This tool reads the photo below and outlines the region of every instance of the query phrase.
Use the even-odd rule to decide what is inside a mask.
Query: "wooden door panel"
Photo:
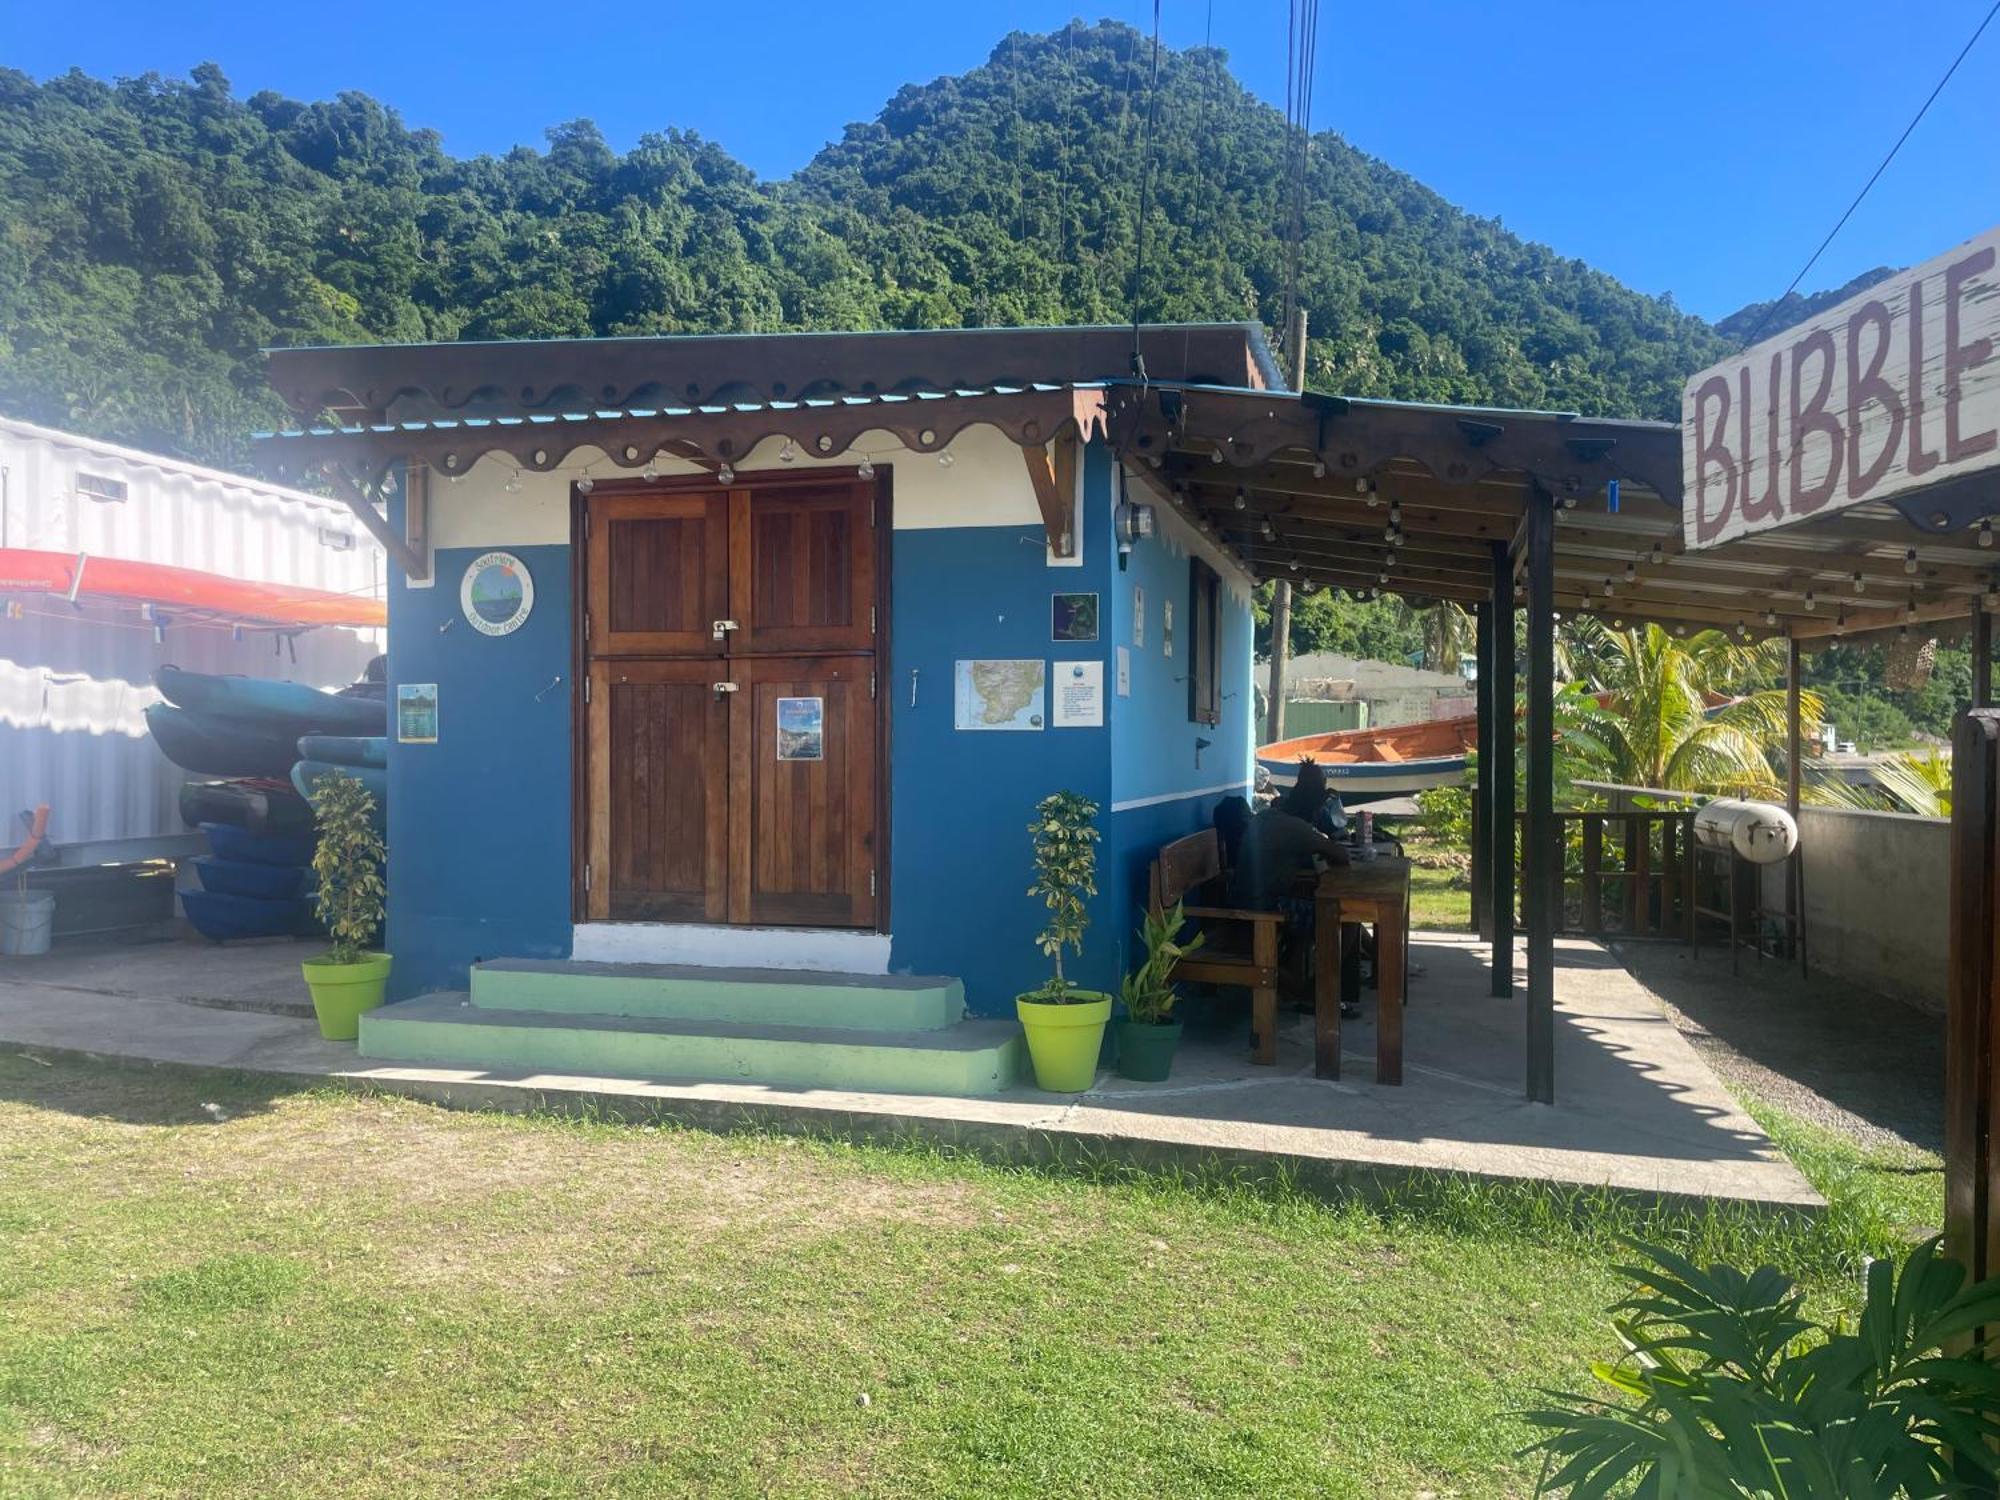
[[[607,496],[591,500],[589,515],[590,649],[593,655],[721,655],[726,645],[712,630],[715,622],[729,617],[728,496],[719,491]]]
[[[592,665],[590,744],[592,877],[586,906],[596,920],[722,921],[727,919],[729,723],[727,705],[715,689],[720,664],[708,661],[650,662],[598,661]]]
[[[738,688],[731,707],[732,769],[730,799],[735,816],[731,846],[731,921],[780,925],[871,926],[876,916],[876,725],[871,690],[872,661],[866,658],[738,658],[731,666]],[[818,704],[819,735],[802,732],[797,716],[781,723],[780,706],[785,699]]]
[[[824,484],[790,484],[740,492],[731,504],[732,604],[742,628],[732,650],[787,653],[865,651],[874,649],[875,540],[871,526],[875,486],[865,482],[835,481]]]

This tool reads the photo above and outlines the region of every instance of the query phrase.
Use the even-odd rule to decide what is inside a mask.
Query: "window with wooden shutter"
[[[1221,696],[1219,667],[1221,626],[1220,579],[1217,572],[1199,559],[1190,559],[1190,603],[1188,613],[1190,720],[1210,726],[1219,725]]]

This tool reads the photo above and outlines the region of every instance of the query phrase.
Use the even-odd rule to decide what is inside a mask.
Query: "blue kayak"
[[[307,871],[303,866],[238,861],[212,856],[201,856],[190,861],[205,891],[264,900],[284,900],[300,896],[306,883]]]
[[[336,774],[342,774],[358,779],[373,794],[375,809],[374,821],[378,829],[386,826],[387,776],[385,768],[339,765],[317,760],[300,760],[292,768],[290,774],[293,786],[310,802],[316,785],[322,778]]]
[[[244,938],[311,935],[322,930],[314,915],[312,901],[302,898],[265,900],[207,890],[188,890],[180,892],[181,905],[188,920],[203,936],[218,942]]]
[[[259,834],[228,824],[204,822],[200,826],[214,856],[223,861],[295,868],[310,864],[315,851],[316,839],[311,832],[276,834]]]
[[[164,756],[180,768],[203,776],[285,778],[296,759],[296,740],[247,721],[225,719],[163,703],[150,704],[143,710],[152,738]]]
[[[344,767],[386,768],[387,736],[343,736],[314,734],[301,737],[297,743],[298,756],[303,759],[324,762]]]
[[[381,699],[330,693],[302,684],[231,675],[197,673],[169,665],[158,668],[154,679],[162,695],[177,707],[214,718],[250,724],[294,742],[302,735],[319,732],[346,735],[382,735],[386,729],[386,702]]]

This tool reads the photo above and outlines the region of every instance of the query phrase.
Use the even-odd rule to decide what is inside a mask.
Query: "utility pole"
[[[1271,613],[1271,638],[1265,743],[1275,742],[1284,738],[1285,712],[1285,686],[1292,602],[1292,590],[1289,580],[1281,579],[1274,586]],[[1302,306],[1296,309],[1289,335],[1288,359],[1290,384],[1293,390],[1302,392],[1305,384],[1307,330],[1307,312]]]

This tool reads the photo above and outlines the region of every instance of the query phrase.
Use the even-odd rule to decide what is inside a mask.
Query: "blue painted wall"
[[[1099,449],[1086,453],[1082,567],[1050,567],[1040,526],[897,531],[893,539],[892,719],[892,966],[900,971],[953,973],[963,979],[969,1008],[983,1014],[1011,1014],[1013,997],[1049,977],[1049,961],[1032,945],[1046,911],[1027,891],[1033,874],[1029,821],[1035,804],[1050,792],[1069,788],[1108,808],[1111,800],[1110,643],[1105,637],[1111,564],[1109,461]],[[982,658],[1039,658],[1054,664],[1087,659],[1104,663],[1107,722],[1104,728],[1005,732],[958,731],[954,727],[954,662]],[[1083,954],[1065,956],[1066,974],[1089,987],[1115,990],[1119,971],[1115,935],[1123,920],[1110,887],[1102,880]],[[1054,592],[1098,592],[1101,640],[1093,644],[1051,642],[1051,602]],[[910,702],[910,672],[918,672],[916,704]]]
[[[570,549],[561,545],[510,548],[528,568],[535,588],[535,609],[519,630],[500,638],[474,632],[459,612],[459,584],[467,563],[485,549],[448,549],[436,553],[433,587],[413,590],[397,580],[390,588],[389,673],[391,683],[437,683],[439,691],[439,743],[403,746],[394,740],[393,697],[389,762],[389,947],[394,956],[391,998],[465,986],[470,963],[495,956],[562,957],[570,952],[571,720],[571,622]]]

